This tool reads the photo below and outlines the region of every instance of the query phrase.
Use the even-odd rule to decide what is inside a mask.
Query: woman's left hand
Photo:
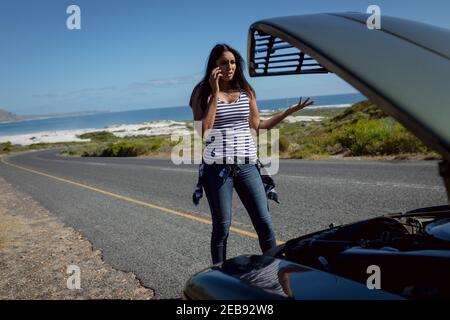
[[[302,98],[301,96],[299,102],[295,105],[290,106],[286,111],[286,113],[290,115],[291,114],[296,112],[314,103],[314,101],[309,98],[302,102]]]

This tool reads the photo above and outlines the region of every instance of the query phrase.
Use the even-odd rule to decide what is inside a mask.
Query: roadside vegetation
[[[8,141],[6,142],[0,143],[0,155],[5,155],[14,152],[19,152],[35,150],[40,150],[52,148],[67,148],[65,147],[80,145],[85,144],[85,142],[81,142],[49,143],[37,143],[24,146],[20,145],[10,144],[12,143]]]
[[[307,109],[298,112],[293,116],[322,116],[327,118],[320,122],[299,122],[293,123],[283,122],[278,125],[279,133],[279,149],[281,158],[290,159],[319,159],[331,157],[373,157],[383,159],[440,159],[439,155],[428,148],[394,119],[386,114],[375,105],[366,100],[347,108]],[[79,135],[83,139],[90,139],[90,142],[81,142],[50,144],[36,144],[28,146],[17,146],[7,142],[0,144],[0,154],[18,151],[60,147],[64,148],[63,155],[74,156],[118,157],[153,156],[170,156],[171,149],[180,142],[172,142],[169,135],[149,136],[136,136],[120,138],[108,131],[99,131]],[[188,128],[193,132],[192,124],[188,124]],[[271,146],[267,146],[270,152]]]
[[[100,132],[96,132],[100,135],[90,137],[83,134],[82,139],[91,138],[91,142],[80,145],[66,147],[63,153],[72,156],[85,156],[108,157],[132,157],[146,155],[169,155],[173,147],[178,144],[178,141],[172,142],[169,135],[151,136],[138,136],[119,138],[116,137],[112,134],[107,138],[109,132],[104,133]]]
[[[393,118],[387,115],[375,105],[368,101],[362,101],[350,107],[319,123],[281,123],[278,127],[280,131],[280,157],[285,158],[317,158],[333,156],[339,157],[358,156],[379,157],[394,156],[398,159],[420,158],[425,159],[439,159],[440,155],[432,151]]]

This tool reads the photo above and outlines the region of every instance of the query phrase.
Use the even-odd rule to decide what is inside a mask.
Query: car
[[[292,239],[262,255],[244,255],[232,258],[197,273],[188,280],[183,293],[185,299],[253,300],[378,299],[450,299],[450,207],[448,203],[401,213],[380,215],[375,218],[340,226],[332,225],[327,229]],[[304,15],[273,18],[252,23],[248,35],[248,61],[249,73],[253,77],[334,73],[354,87],[387,113],[395,118],[427,145],[443,157],[438,167],[450,199],[450,30],[394,17],[381,16],[381,30],[371,30],[366,24],[369,14],[348,12]],[[381,273],[381,286],[375,278]]]

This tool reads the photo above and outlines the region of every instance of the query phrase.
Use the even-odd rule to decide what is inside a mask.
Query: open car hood
[[[381,30],[370,30],[365,23],[369,14],[351,13],[326,13],[275,18],[258,21],[250,27],[248,41],[248,52],[249,72],[251,76],[263,76],[333,72],[350,84],[411,131],[428,146],[441,154],[446,160],[450,162],[450,30],[407,20],[385,16],[381,16]],[[299,52],[299,56],[291,55],[295,50]]]

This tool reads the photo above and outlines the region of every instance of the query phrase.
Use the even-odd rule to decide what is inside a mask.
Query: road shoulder
[[[101,252],[93,249],[91,243],[72,228],[66,226],[56,217],[29,196],[15,189],[0,176],[0,275],[0,299],[152,299],[153,291],[142,286],[134,274],[113,269],[102,260]],[[76,289],[78,283],[75,281],[78,267],[80,272],[80,289]]]

